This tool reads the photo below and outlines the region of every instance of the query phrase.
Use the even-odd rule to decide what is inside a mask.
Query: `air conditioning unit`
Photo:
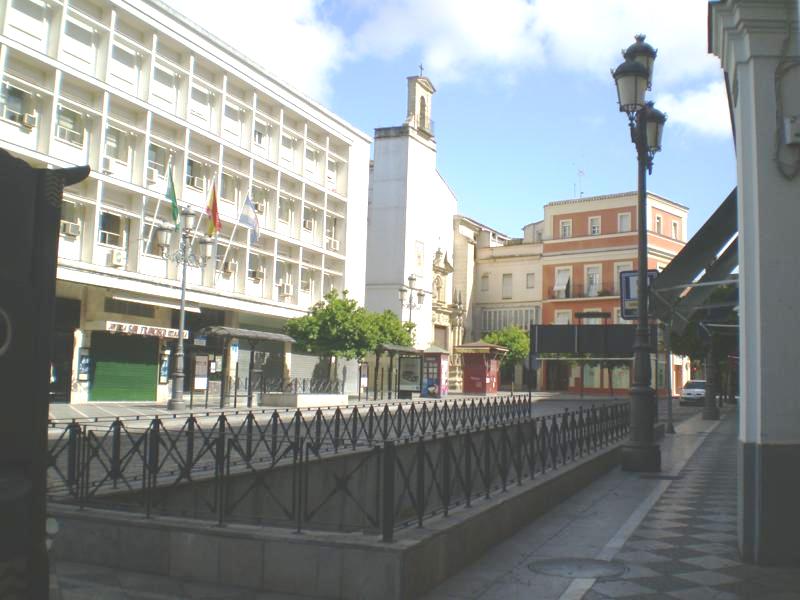
[[[313,229],[313,220],[311,219],[303,219],[302,225],[305,230],[312,231]]]
[[[30,113],[26,113],[22,118],[22,125],[27,128],[31,129],[37,126],[37,120],[36,116]]]
[[[148,183],[152,183],[156,182],[158,177],[158,170],[152,167],[148,167],[147,170],[147,175],[146,175]]]
[[[66,221],[60,221],[60,234],[70,237],[77,237],[81,231],[81,227],[79,223],[77,223]]]
[[[120,267],[124,267],[126,263],[126,252],[121,249],[114,249],[108,256],[108,262],[109,266]]]
[[[327,241],[328,249],[335,252],[339,252],[340,248],[340,244],[338,240],[333,238],[328,238]]]
[[[192,176],[188,178],[188,182],[190,186],[200,189],[204,189],[204,181],[202,177],[198,176]]]
[[[254,211],[258,214],[263,214],[265,211],[265,206],[263,202],[257,201],[253,203],[253,205]]]
[[[234,260],[228,260],[223,263],[222,270],[223,274],[228,275],[232,275],[235,270],[236,264]]]
[[[293,296],[293,287],[291,283],[279,283],[278,289],[280,297]]]
[[[111,158],[107,156],[102,158],[101,165],[101,169],[103,173],[107,174],[111,173]]]
[[[262,272],[260,268],[255,268],[257,269],[250,269],[248,273],[248,277],[252,280],[257,283],[261,281],[262,279]]]

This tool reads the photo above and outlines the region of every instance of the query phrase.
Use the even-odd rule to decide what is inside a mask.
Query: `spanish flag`
[[[219,232],[221,228],[221,224],[218,212],[216,188],[216,182],[213,182],[207,207],[205,213],[208,218],[207,233],[208,236],[213,236]]]

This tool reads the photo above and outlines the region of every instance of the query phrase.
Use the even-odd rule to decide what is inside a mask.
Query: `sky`
[[[261,65],[264,69],[320,103],[371,136],[375,128],[400,125],[406,117],[406,77],[419,74],[420,63],[437,90],[430,107],[435,127],[438,169],[457,196],[459,213],[518,238],[524,225],[542,218],[542,206],[551,201],[636,190],[637,165],[625,115],[619,112],[611,72],[622,60],[620,52],[641,32],[658,52],[649,99],[668,116],[661,152],[655,158],[647,189],[689,207],[689,235],[695,232],[736,185],[735,155],[720,60],[708,53],[706,0],[321,0],[225,0],[223,12],[216,0],[169,0],[172,7]]]

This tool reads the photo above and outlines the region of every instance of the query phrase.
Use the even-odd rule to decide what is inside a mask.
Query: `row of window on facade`
[[[614,263],[614,271],[612,280],[608,281],[603,280],[601,265],[584,265],[584,284],[577,284],[573,282],[573,267],[556,267],[554,273],[554,284],[549,294],[550,298],[557,299],[604,296],[615,295],[619,293],[619,280],[621,272],[632,270],[634,264],[630,261]]]
[[[512,299],[513,295],[513,274],[502,274],[501,281],[501,297],[504,299]],[[490,275],[484,272],[481,276],[481,291],[486,292],[490,291]],[[527,273],[525,276],[525,281],[526,289],[533,289],[535,286],[535,273]]]
[[[299,275],[297,275],[298,264],[277,257],[248,251],[246,267],[248,279],[259,284],[265,279],[276,287],[280,296],[293,296],[296,277],[299,281],[298,290],[302,293],[313,294],[319,284],[322,269],[299,265]],[[98,226],[98,243],[115,251],[109,255],[109,266],[126,267],[130,223],[126,217],[107,211],[101,211]],[[239,267],[236,251],[231,245],[217,241],[214,264],[214,270],[226,278],[234,275]],[[80,230],[71,229],[67,226],[79,221],[76,204],[65,202],[62,212],[62,238],[67,239],[76,237]],[[157,244],[152,224],[144,224],[141,234],[143,255],[162,258],[162,253]],[[335,285],[327,273],[323,277],[328,279],[323,287],[326,291]],[[192,248],[196,253],[199,248]]]
[[[127,218],[119,214],[102,210],[100,214],[98,240],[102,244],[119,248],[125,247],[128,224]],[[61,224],[61,236],[76,238],[81,234],[83,221],[82,210],[74,202],[64,202],[62,207]],[[326,221],[327,250],[339,251],[339,243],[336,237],[338,219],[330,216]],[[288,223],[294,219],[294,200],[282,197],[279,206],[285,207],[278,210],[278,218]],[[154,255],[160,254],[151,231],[154,226],[152,217],[149,223],[145,223],[145,237],[147,243],[144,248],[145,254]],[[303,229],[312,232],[318,220],[316,210],[306,206],[304,210]]]
[[[540,315],[540,307],[535,306],[531,307],[509,308],[484,308],[481,312],[481,329],[482,333],[486,333],[506,328],[512,326],[527,330],[530,325],[539,323]]]
[[[616,231],[611,233],[623,233],[631,231],[631,212],[623,212],[617,214],[617,227]],[[591,216],[587,218],[587,232],[589,236],[598,236],[602,234],[602,220],[601,216]],[[573,237],[573,218],[559,220],[560,239],[565,239]],[[660,235],[665,235],[663,230],[664,226],[662,215],[655,214],[654,217],[654,226],[653,230]],[[671,237],[674,239],[680,239],[680,222],[674,219],[671,223]]]
[[[103,170],[130,178],[136,145],[136,135],[110,125],[106,130],[104,150],[100,165]],[[31,131],[37,126],[39,116],[32,94],[14,86],[4,84],[1,117]],[[81,149],[86,147],[90,124],[86,122],[88,117],[79,111],[59,104],[55,133],[56,139]],[[151,184],[165,177],[171,154],[170,150],[157,144],[149,144],[147,179]],[[322,184],[322,164],[325,154],[322,149],[306,146],[304,153],[303,172],[312,181]],[[295,136],[284,133],[281,137],[280,154],[280,163],[292,169],[297,161],[297,151],[302,142]],[[329,156],[325,161],[325,188],[338,193],[340,189],[340,162]],[[206,179],[198,162],[190,160],[187,169],[186,184],[201,190],[206,187]],[[268,141],[272,128],[265,126],[263,131],[257,127],[254,131],[255,145]]]
[[[164,52],[152,55],[150,50],[132,40],[127,42],[119,30],[114,33],[109,56],[100,61],[101,49],[108,46],[102,43],[97,28],[77,15],[69,14],[65,20],[59,59],[69,65],[105,80],[116,87],[188,120],[204,126],[237,143],[246,143],[245,135],[249,125],[253,131],[252,139],[256,145],[266,146],[269,129],[272,125],[267,118],[259,119],[254,117],[253,105],[262,105],[271,112],[278,112],[277,106],[251,91],[249,95],[253,102],[248,103],[245,99],[248,95],[244,88],[230,84],[228,93],[223,95],[213,82],[215,67],[205,68],[198,64],[191,76],[184,68],[172,62],[178,59],[175,52],[163,47]],[[12,0],[8,13],[5,34],[45,53],[59,45],[48,42],[58,27],[50,23],[47,6],[37,0]],[[284,125],[300,133],[304,130],[299,116],[293,119],[286,116]],[[316,135],[323,150],[325,134],[320,130]],[[101,71],[107,59],[107,70]]]

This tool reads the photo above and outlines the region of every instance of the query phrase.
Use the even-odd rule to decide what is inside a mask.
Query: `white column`
[[[796,514],[800,501],[800,482],[796,466],[800,456],[800,404],[797,393],[798,340],[800,336],[800,283],[796,245],[797,232],[800,225],[800,175],[791,178],[785,171],[800,167],[800,148],[783,144],[782,118],[800,115],[800,82],[795,68],[776,81],[776,67],[797,59],[797,1],[759,0],[732,0],[712,4],[711,46],[727,74],[735,122],[737,159],[740,303],[740,422],[739,539],[744,559],[762,564],[800,564],[800,521]],[[788,164],[782,171],[776,159],[776,143],[780,158]],[[776,98],[776,84],[782,85],[783,92]]]

